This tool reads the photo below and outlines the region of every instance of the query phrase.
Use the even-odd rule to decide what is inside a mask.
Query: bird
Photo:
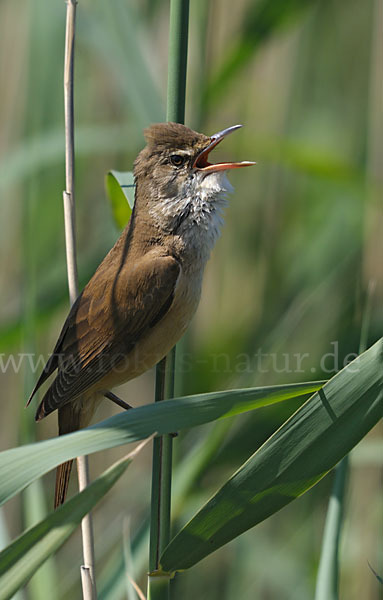
[[[212,249],[219,236],[228,195],[233,189],[226,176],[227,170],[254,165],[251,161],[209,163],[209,154],[224,138],[243,126],[235,124],[209,137],[178,123],[167,122],[153,124],[143,131],[146,143],[134,162],[135,200],[130,221],[113,247],[103,260],[72,306],[53,350],[28,400],[27,406],[44,382],[55,373],[55,377],[38,406],[35,418],[38,422],[57,409],[59,436],[87,426],[101,400],[106,397],[125,408],[132,408],[112,392],[113,388],[142,374],[163,359],[185,332],[198,306],[204,269]],[[65,501],[73,461],[68,461],[57,467],[54,504],[55,508]]]

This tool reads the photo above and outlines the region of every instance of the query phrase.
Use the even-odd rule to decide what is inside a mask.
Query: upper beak
[[[226,136],[242,127],[242,125],[234,125],[223,130],[211,136],[211,141],[207,147],[201,152],[199,154],[194,161],[193,168],[197,169],[200,171],[211,173],[212,172],[249,166],[256,164],[255,162],[246,161],[238,162],[229,162],[214,164],[209,163],[207,159],[209,154]]]

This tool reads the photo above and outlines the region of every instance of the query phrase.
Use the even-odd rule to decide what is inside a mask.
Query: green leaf
[[[113,170],[106,174],[105,183],[108,196],[111,202],[113,215],[117,226],[122,229],[129,222],[134,204],[135,190],[134,176],[132,172],[121,172]]]
[[[303,383],[225,391],[184,397],[147,405],[124,412],[86,429],[56,438],[0,452],[0,504],[5,502],[36,479],[63,462],[72,458],[143,439],[156,432],[160,435],[203,424],[221,418],[227,417],[309,393],[320,388],[323,382]]]
[[[117,462],[94,481],[84,490],[65,503],[58,509],[50,514],[35,526],[29,529],[0,553],[0,600],[7,600],[12,597],[15,592],[28,581],[35,572],[68,538],[75,530],[83,518],[109,490],[124,472],[134,457],[148,441],[147,439],[128,455]]]
[[[336,375],[315,394],[266,441],[191,520],[170,543],[160,559],[162,569],[167,572],[182,570],[190,567],[228,542],[276,512],[312,487],[350,451],[383,416],[383,338]]]

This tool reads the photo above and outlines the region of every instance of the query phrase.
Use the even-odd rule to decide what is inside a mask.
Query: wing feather
[[[108,374],[133,348],[145,331],[154,326],[167,312],[171,306],[177,281],[181,268],[179,262],[172,256],[154,256],[149,253],[129,268],[117,270],[107,283],[93,278],[86,287],[81,296],[73,307],[60,337],[59,354],[57,361],[58,374],[41,402],[35,417],[39,420],[57,408],[61,407],[84,392]]]

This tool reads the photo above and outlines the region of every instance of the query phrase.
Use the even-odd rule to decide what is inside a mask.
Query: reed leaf
[[[37,524],[24,533],[0,553],[0,600],[7,600],[12,597],[14,593],[28,581],[35,572],[69,537],[73,533],[84,517],[110,489],[125,471],[134,457],[146,442],[144,442],[129,454],[115,463],[85,489]]]
[[[32,482],[66,460],[85,454],[88,454],[143,439],[156,432],[160,435],[203,424],[218,419],[231,416],[309,393],[320,388],[323,382],[312,382],[217,392],[173,399],[143,406],[114,416],[93,426],[74,433],[0,452],[0,504],[5,502]]]
[[[383,337],[377,343],[337,374],[317,392],[275,433],[248,460],[201,509],[170,543],[161,558],[161,569],[166,572],[173,572],[189,568],[225,544],[270,516],[312,487],[350,451],[383,416]]]
[[[135,189],[134,176],[132,172],[121,172],[114,170],[112,170],[107,173],[105,180],[106,191],[110,200],[114,219],[116,224],[120,229],[124,228],[129,221],[134,204],[135,194]]]

